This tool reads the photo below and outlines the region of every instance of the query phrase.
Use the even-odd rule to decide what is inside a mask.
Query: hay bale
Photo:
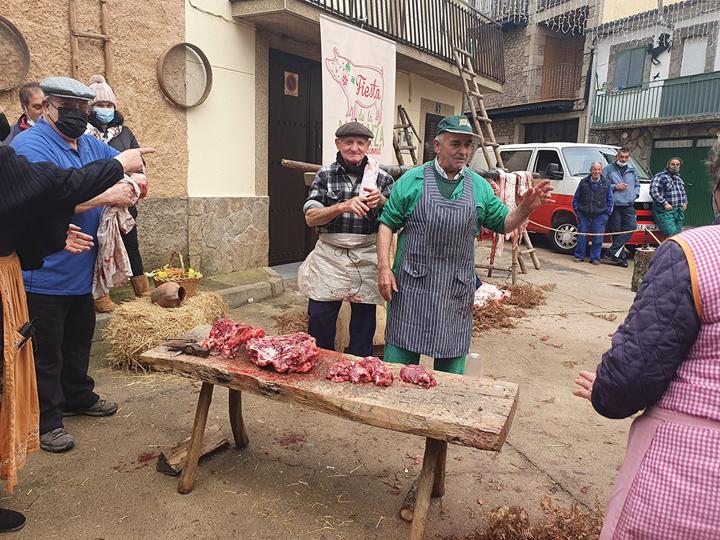
[[[211,324],[220,318],[227,316],[228,307],[218,293],[206,292],[189,298],[180,308],[168,309],[152,304],[148,298],[141,298],[120,305],[115,311],[107,326],[104,338],[111,346],[109,361],[112,368],[131,370],[146,370],[140,361],[140,355],[163,342],[168,338],[180,336],[198,325]]]

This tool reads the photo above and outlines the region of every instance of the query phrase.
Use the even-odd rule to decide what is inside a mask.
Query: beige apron
[[[384,301],[379,293],[377,285],[377,271],[376,234],[368,235],[344,233],[324,233],[319,235],[319,239],[314,249],[302,264],[298,272],[298,286],[301,293],[316,301],[343,301],[383,305]]]

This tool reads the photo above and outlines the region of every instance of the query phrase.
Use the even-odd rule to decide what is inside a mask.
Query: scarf
[[[122,124],[107,128],[105,131],[102,131],[92,124],[88,123],[87,128],[85,134],[90,135],[99,140],[107,144],[111,140],[118,136],[122,130]]]
[[[361,178],[363,177],[365,167],[368,162],[368,158],[366,155],[358,166],[352,165],[345,161],[340,152],[338,152],[336,158],[337,163],[342,166],[345,171],[349,174],[355,175]]]

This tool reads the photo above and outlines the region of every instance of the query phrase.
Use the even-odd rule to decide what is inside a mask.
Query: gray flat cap
[[[354,122],[349,122],[341,126],[336,130],[335,135],[336,138],[339,138],[351,136],[362,137],[372,139],[373,135],[372,131],[362,124],[358,122],[352,121]]]
[[[40,84],[40,86],[46,95],[51,96],[65,97],[70,98],[89,101],[95,97],[95,92],[84,84],[72,78],[66,77],[50,77],[43,80]]]

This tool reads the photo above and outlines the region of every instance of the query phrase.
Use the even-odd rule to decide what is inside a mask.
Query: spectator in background
[[[711,176],[712,203],[715,219],[715,224],[720,224],[720,137],[718,137],[709,154],[707,163]]]
[[[0,144],[7,138],[10,133],[10,127],[6,116],[3,108],[0,105]]]
[[[640,195],[640,183],[635,169],[630,162],[630,152],[628,148],[623,147],[618,150],[615,161],[607,165],[603,170],[602,176],[611,182],[614,203],[612,213],[609,220],[609,231],[613,233],[624,231],[635,231],[637,224],[635,206],[635,201]],[[630,232],[625,234],[613,236],[613,242],[606,255],[606,259],[622,267],[628,267],[625,245],[633,234]]]
[[[678,233],[682,230],[687,203],[687,197],[683,180],[679,174],[682,161],[679,157],[673,157],[668,161],[666,169],[655,175],[651,181],[650,194],[653,200],[653,216],[662,233],[668,237]]]
[[[115,93],[102,75],[94,75],[89,86],[96,93],[95,98],[91,102],[92,110],[90,114],[88,128],[86,133],[108,144],[120,152],[140,147],[132,131],[124,123],[124,118],[121,112],[117,110],[117,99]],[[139,248],[137,225],[132,230],[122,236],[124,245],[130,262],[132,273],[131,283],[136,296],[140,297],[149,294],[149,287],[148,280],[144,273],[143,264]],[[108,312],[114,310],[117,306],[107,295],[95,301],[96,311],[101,312]],[[147,180],[144,174],[134,174],[133,178],[143,190],[147,185]],[[138,214],[137,207],[133,205],[129,209],[131,215],[136,221]],[[146,190],[141,193],[141,197],[145,196]]]
[[[8,137],[2,143],[8,145],[22,132],[34,126],[43,113],[42,105],[45,95],[38,82],[31,82],[22,85],[19,91],[19,98],[21,106],[23,112],[16,122],[12,127]]]
[[[600,235],[589,237],[591,242],[590,259],[590,264],[599,265],[603,238],[608,220],[613,211],[613,194],[610,181],[602,176],[602,164],[598,162],[592,162],[590,169],[590,174],[580,181],[576,190],[573,200],[573,209],[577,218],[579,233],[590,233]],[[588,237],[582,234],[577,237],[577,246],[575,252],[575,262],[583,262],[586,254]]]

